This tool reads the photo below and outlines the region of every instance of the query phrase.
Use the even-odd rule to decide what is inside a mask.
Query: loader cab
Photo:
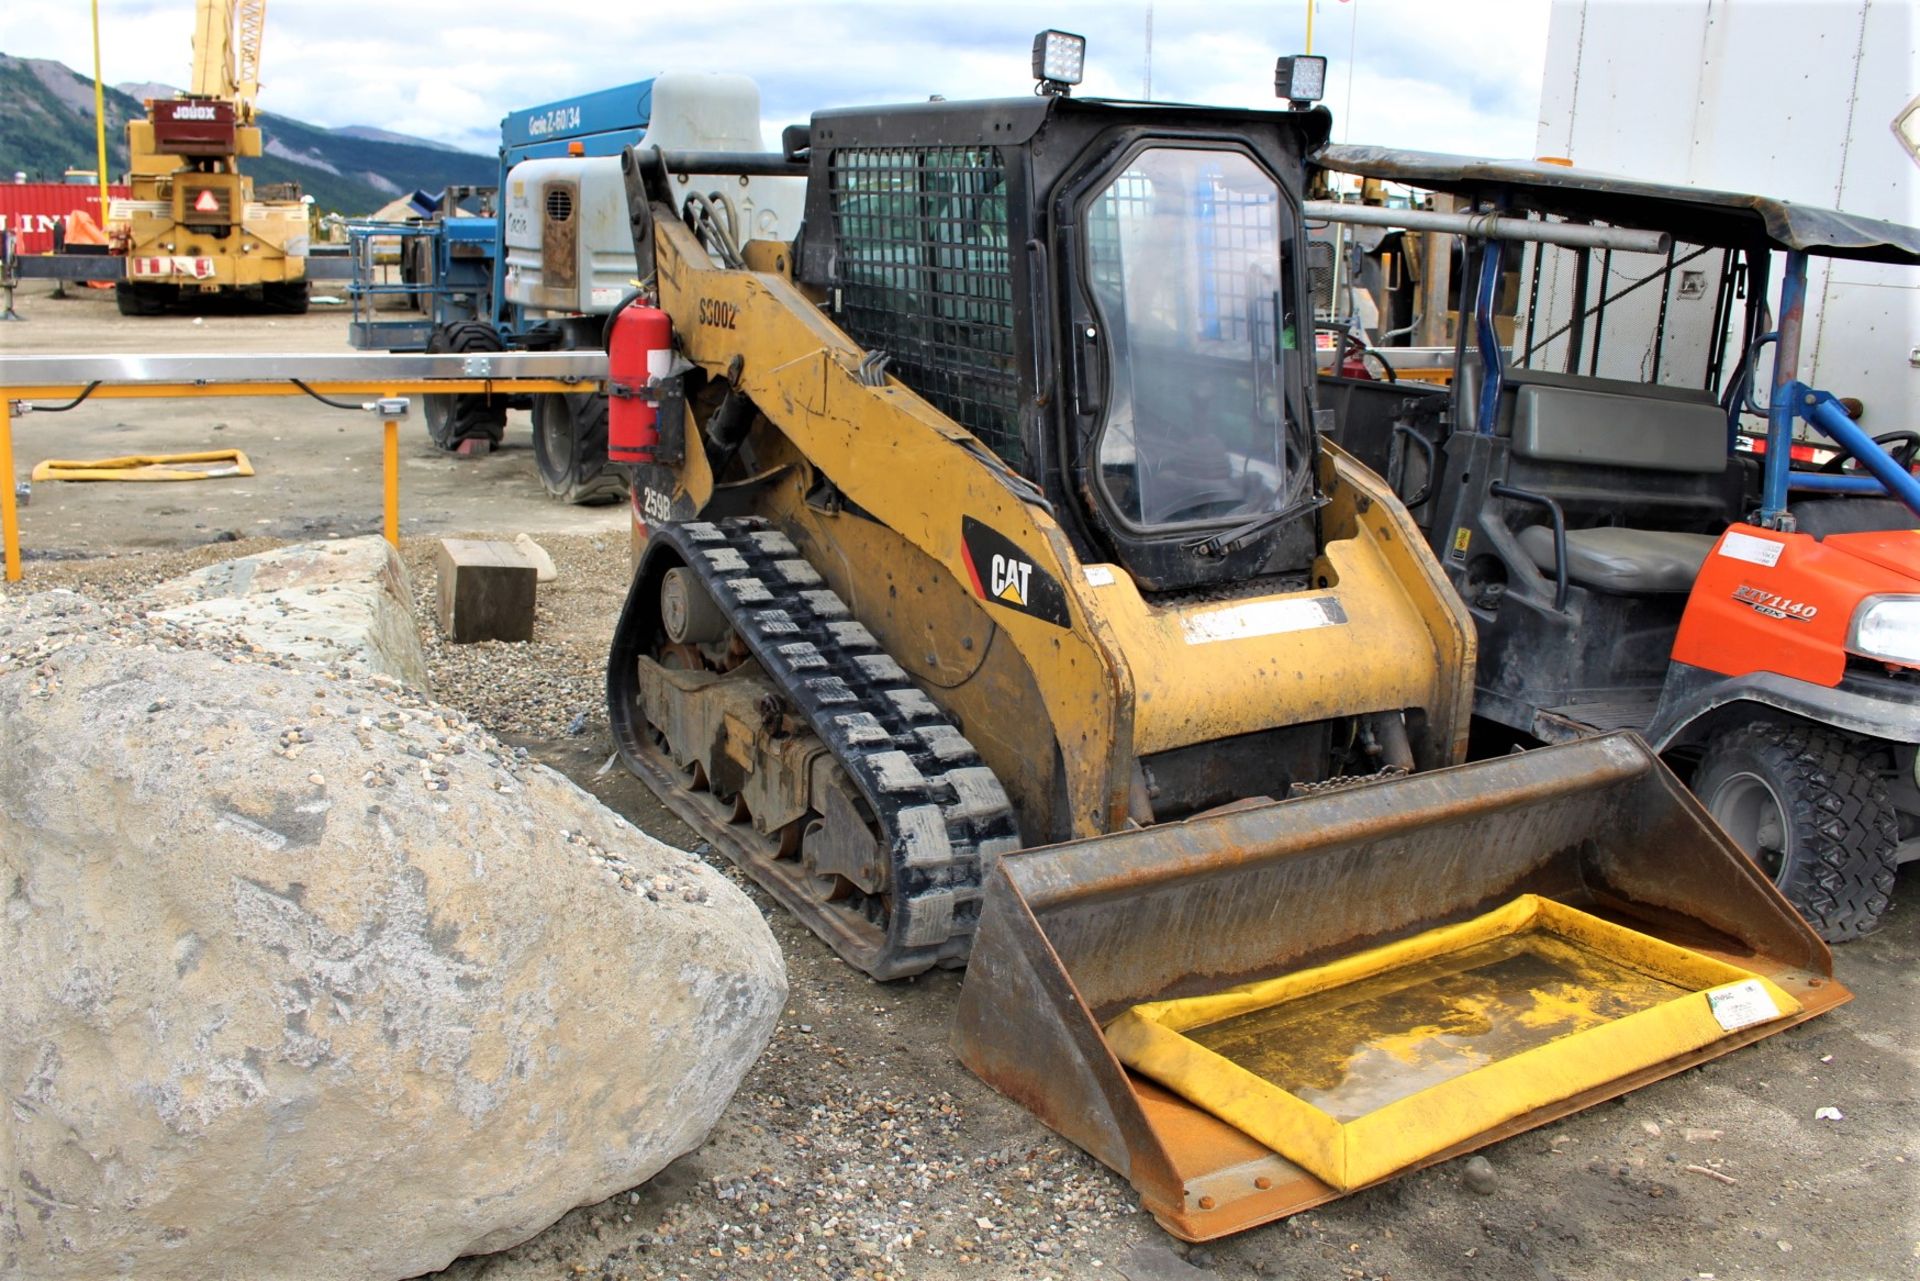
[[[1304,154],[1327,137],[1324,110],[1266,112],[1040,97],[1022,100],[853,109],[816,114],[810,132],[809,210],[798,256],[801,280],[824,291],[828,313],[861,345],[888,358],[887,370],[963,427],[1059,516],[1083,561],[1120,563],[1149,594],[1308,574],[1319,548],[1317,443],[1314,431],[1301,191]]]

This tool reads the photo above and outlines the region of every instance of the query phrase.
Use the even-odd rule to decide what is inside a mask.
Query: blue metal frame
[[[1864,476],[1819,472],[1794,471],[1790,475],[1790,489],[1796,491],[1810,491],[1828,493],[1884,496],[1887,492],[1885,486],[1870,476]]]
[[[1803,252],[1789,252],[1781,283],[1780,314],[1777,330],[1756,340],[1755,351],[1768,342],[1774,343],[1772,390],[1768,407],[1761,508],[1755,520],[1765,528],[1785,526],[1790,491],[1866,495],[1894,495],[1920,515],[1920,479],[1902,468],[1849,416],[1832,395],[1798,381],[1799,348],[1805,303],[1808,256]],[[1500,256],[1493,244],[1483,241],[1475,300],[1477,348],[1483,374],[1475,429],[1481,434],[1493,434],[1504,376],[1503,362],[1492,315],[1500,277]],[[1791,470],[1794,423],[1804,418],[1858,461],[1871,475],[1867,476]],[[1750,407],[1751,386],[1743,386],[1729,413],[1729,428],[1734,428],[1743,409]],[[1740,376],[1751,377],[1752,364]]]
[[[1758,522],[1767,528],[1781,527],[1791,490],[1846,494],[1893,494],[1920,516],[1920,479],[1902,468],[1850,417],[1831,394],[1811,388],[1798,379],[1798,354],[1806,294],[1807,254],[1789,251],[1781,284],[1781,301],[1768,420],[1767,446],[1763,464],[1763,496]],[[1872,475],[1868,476],[1791,471],[1793,430],[1796,419],[1803,419],[1834,441]]]
[[[1476,329],[1483,376],[1476,427],[1479,434],[1490,435],[1494,433],[1498,406],[1504,379],[1504,369],[1493,314],[1501,272],[1502,254],[1496,242],[1483,240],[1476,304]]]
[[[1796,381],[1786,389],[1793,405],[1809,422],[1836,442],[1871,474],[1870,486],[1856,489],[1849,486],[1839,492],[1888,493],[1902,500],[1916,515],[1920,515],[1920,479],[1901,467],[1870,435],[1856,424],[1830,393],[1810,388]],[[1820,479],[1860,482],[1869,480],[1865,477],[1829,476]],[[1815,484],[1816,489],[1839,489],[1829,484]]]
[[[1803,252],[1789,252],[1781,285],[1781,299],[1768,418],[1767,449],[1763,464],[1763,487],[1759,522],[1763,527],[1778,528],[1785,514],[1788,496],[1792,438],[1796,403],[1792,389],[1798,385],[1798,357],[1806,289],[1807,255]]]

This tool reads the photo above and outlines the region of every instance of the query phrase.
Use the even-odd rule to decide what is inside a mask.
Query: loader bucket
[[[1404,1170],[1443,1160],[1589,1106],[1802,1021],[1848,1000],[1825,946],[1637,736],[1621,733],[1280,803],[1249,807],[1009,856],[993,872],[956,1020],[956,1047],[968,1068],[1127,1178],[1166,1229],[1189,1241],[1209,1240],[1300,1211]]]

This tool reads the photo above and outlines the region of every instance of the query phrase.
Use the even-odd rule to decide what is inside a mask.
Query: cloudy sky
[[[371,125],[491,153],[504,112],[677,69],[742,72],[759,81],[768,126],[804,120],[815,106],[1027,93],[1031,37],[1042,23],[1084,34],[1090,42],[1085,93],[1140,97],[1145,85],[1147,20],[1151,10],[1153,98],[1247,106],[1272,105],[1273,57],[1304,46],[1308,0],[1202,3],[1051,0],[1042,6],[980,0],[782,3],[724,0],[671,4],[632,0],[273,0],[263,48],[261,108],[326,126]],[[1497,155],[1532,154],[1547,27],[1547,4],[1536,0],[1317,0],[1313,49],[1330,57],[1328,103],[1336,113],[1336,138]],[[103,73],[109,82],[185,83],[191,60],[192,0],[101,0]],[[17,56],[53,58],[87,74],[93,63],[86,5],[74,0],[5,0],[0,5],[0,51]]]

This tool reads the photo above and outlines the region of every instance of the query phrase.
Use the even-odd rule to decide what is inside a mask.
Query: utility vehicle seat
[[[1711,535],[1611,527],[1567,530],[1568,577],[1573,583],[1614,593],[1683,593],[1689,591],[1716,539]],[[1556,568],[1553,532],[1550,526],[1533,524],[1518,533],[1520,546],[1541,570],[1551,578]]]

